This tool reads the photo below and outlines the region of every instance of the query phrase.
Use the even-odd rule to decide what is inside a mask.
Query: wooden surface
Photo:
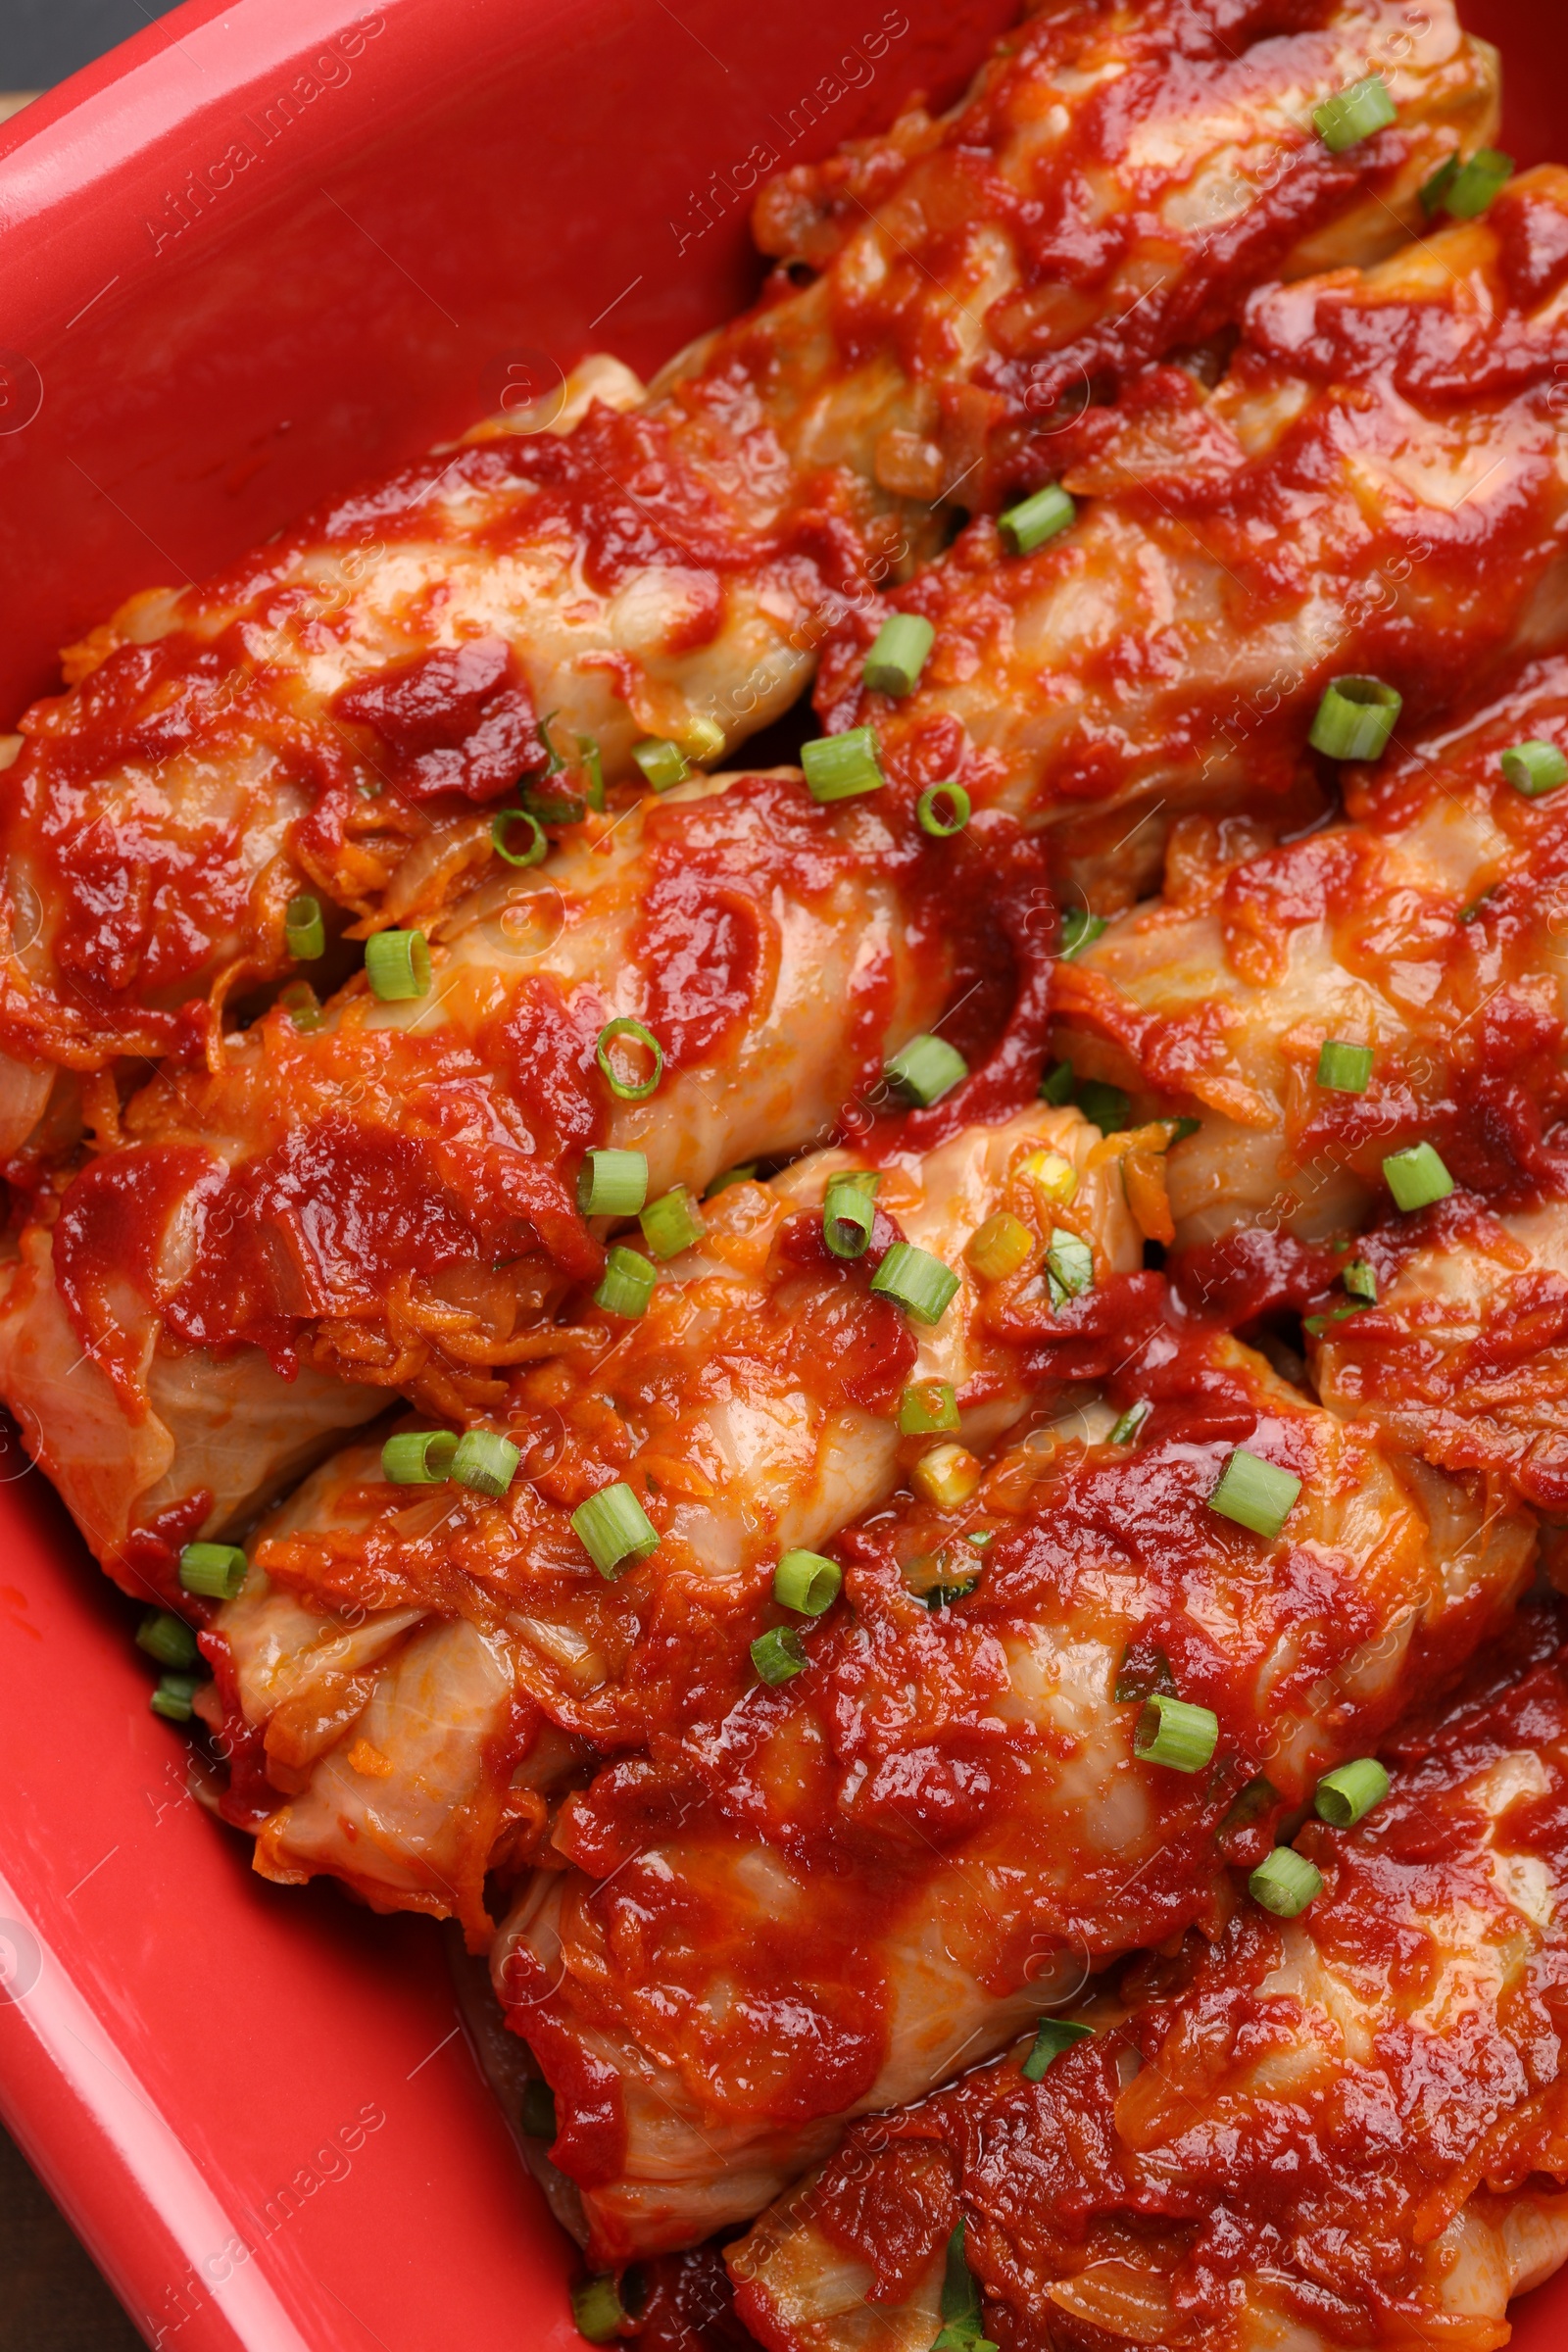
[[[0,2352],[140,2352],[142,2340],[10,2138],[0,2129]]]

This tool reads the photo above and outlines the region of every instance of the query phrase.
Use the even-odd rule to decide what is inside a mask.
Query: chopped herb
[[[1107,927],[1107,919],[1075,906],[1064,912],[1061,919],[1059,956],[1063,959],[1073,959],[1086,947],[1102,934]]]
[[[1093,2037],[1094,2029],[1076,2021],[1043,2018],[1040,2022],[1034,2045],[1022,2064],[1021,2071],[1027,2081],[1039,2082],[1056,2058],[1080,2040]]]
[[[1130,1099],[1124,1090],[1107,1082],[1094,1079],[1086,1079],[1076,1083],[1073,1099],[1086,1117],[1104,1134],[1125,1130],[1129,1122]]]
[[[961,2218],[950,2237],[939,2312],[944,2324],[931,2352],[998,2352],[998,2347],[984,2336],[981,2296],[978,2285],[969,2270],[965,2252],[965,2223]]]

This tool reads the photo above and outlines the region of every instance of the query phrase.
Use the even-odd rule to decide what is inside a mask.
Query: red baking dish
[[[753,277],[745,216],[759,152],[800,161],[886,120],[914,89],[948,97],[1013,11],[1007,0],[797,1],[787,10],[657,0],[390,0],[373,15],[338,0],[191,0],[0,130],[0,722],[55,679],[55,651],[135,587],[203,573],[331,490],[460,428],[519,380],[546,385],[589,348],[611,349],[645,370],[743,301]],[[185,1793],[185,1741],[150,1715],[127,1606],[96,1572],[13,1436],[0,1453],[0,1783],[9,1792],[0,1854],[0,2109],[153,2345],[264,2352],[544,2351],[578,2343],[565,2299],[568,2260],[462,2038],[440,1932],[422,1921],[369,1919],[327,1887],[283,1891],[251,1876],[247,1850]],[[1513,66],[1509,141],[1522,161],[1549,153],[1548,96],[1568,67],[1568,23],[1544,0],[1477,0],[1471,16]],[[1538,2352],[1568,2339],[1568,2277],[1521,2304],[1515,2343]]]

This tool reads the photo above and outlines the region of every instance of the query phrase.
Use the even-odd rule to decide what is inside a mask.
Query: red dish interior
[[[751,280],[744,185],[757,148],[801,161],[886,120],[913,89],[948,97],[1013,11],[1006,0],[869,0],[852,15],[824,0],[769,11],[684,0],[678,20],[657,0],[394,0],[371,15],[338,0],[191,0],[0,131],[0,721],[55,680],[55,651],[135,587],[202,573],[353,477],[385,467],[497,404],[510,368],[541,379],[603,347],[646,369],[745,300]],[[328,1887],[287,1893],[254,1879],[241,1841],[215,1827],[184,1793],[185,1741],[150,1715],[127,1607],[98,1575],[13,1437],[0,1455],[0,1783],[9,1791],[0,1874],[0,2109],[152,2342],[190,2352],[362,2352],[463,2342],[466,2352],[579,2344],[564,2299],[567,2258],[466,2050],[437,1932],[419,1920],[371,1921]],[[1475,0],[1469,20],[1502,45],[1511,72],[1507,142],[1525,163],[1551,152],[1550,96],[1568,64],[1568,23],[1544,0]],[[1518,2306],[1517,2346],[1543,2352],[1568,2337],[1568,2275]]]

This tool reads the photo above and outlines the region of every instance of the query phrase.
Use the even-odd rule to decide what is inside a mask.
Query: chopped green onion
[[[646,1312],[658,1281],[658,1273],[654,1265],[638,1251],[623,1246],[615,1246],[608,1251],[605,1274],[593,1295],[596,1305],[607,1311],[630,1320],[639,1318]]]
[[[1428,220],[1445,207],[1445,198],[1460,168],[1460,156],[1455,152],[1447,158],[1422,186],[1419,193],[1422,209]]]
[[[686,1187],[679,1185],[641,1211],[640,1224],[649,1249],[659,1259],[667,1259],[698,1243],[706,1234],[706,1226]]]
[[[1145,1701],[1134,1733],[1134,1753],[1140,1761],[1150,1762],[1187,1774],[1197,1773],[1210,1761],[1218,1741],[1218,1718],[1211,1709],[1157,1692]]]
[[[492,1499],[505,1495],[514,1479],[521,1459],[520,1449],[509,1440],[496,1433],[472,1429],[460,1437],[448,1474],[453,1482]]]
[[[570,1515],[570,1524],[602,1576],[612,1580],[625,1566],[657,1549],[660,1539],[632,1489],[619,1481],[593,1494]]]
[[[1070,525],[1075,518],[1076,507],[1073,498],[1058,484],[1051,484],[1004,512],[999,517],[998,527],[1005,547],[1013,554],[1026,555]]]
[[[909,1474],[911,1484],[919,1494],[939,1507],[950,1510],[958,1508],[970,1499],[981,1482],[984,1466],[961,1445],[948,1443],[930,1448],[913,1466]]]
[[[1109,1433],[1106,1443],[1117,1446],[1134,1444],[1153,1409],[1150,1400],[1139,1400],[1126,1410],[1118,1419]]]
[[[609,2276],[599,2276],[573,2286],[569,2292],[573,2319],[579,2333],[591,2343],[607,2343],[613,2340],[630,2316],[623,2305],[615,2279]]]
[[[1333,680],[1323,694],[1309,737],[1311,748],[1339,761],[1378,760],[1387,748],[1402,709],[1402,698],[1396,690],[1373,677],[1351,675]]]
[[[918,1105],[928,1108],[970,1075],[964,1055],[945,1040],[928,1033],[913,1037],[885,1066],[885,1078]]]
[[[389,1483],[416,1485],[444,1483],[450,1472],[459,1442],[456,1434],[445,1431],[401,1432],[388,1439],[382,1447],[381,1462],[382,1477]]]
[[[1325,1041],[1320,1051],[1315,1076],[1317,1085],[1328,1090],[1359,1095],[1366,1092],[1370,1082],[1374,1057],[1371,1048],[1340,1041]]]
[[[880,766],[873,730],[867,725],[842,734],[808,741],[801,749],[801,762],[810,796],[819,804],[828,804],[880,789],[885,780]]]
[[[1226,1459],[1220,1478],[1208,1499],[1210,1508],[1271,1542],[1278,1538],[1302,1490],[1298,1476],[1238,1446]]]
[[[659,1041],[642,1022],[630,1016],[620,1016],[606,1025],[596,1041],[596,1060],[613,1095],[619,1100],[635,1102],[646,1100],[656,1092],[662,1074],[663,1053]],[[611,1058],[610,1048],[618,1038],[627,1038],[642,1046],[653,1058],[651,1074],[640,1082],[629,1081],[618,1074]]]
[[[601,753],[595,737],[579,734],[577,741],[579,763],[585,775],[585,798],[588,808],[601,813],[606,808],[606,792]]]
[[[1413,1211],[1446,1199],[1454,1189],[1453,1180],[1433,1145],[1423,1142],[1383,1159],[1383,1174],[1397,1207],[1403,1211]]]
[[[309,1033],[320,1029],[324,1018],[318,996],[309,982],[301,979],[287,985],[280,993],[279,1003],[298,1031]]]
[[[690,766],[680,745],[667,739],[646,738],[633,746],[631,757],[654,791],[663,793],[683,781],[690,775]]]
[[[712,1199],[732,1186],[757,1180],[760,1162],[754,1161],[739,1164],[716,1175],[706,1187],[703,1197],[705,1200]]]
[[[946,1381],[933,1379],[906,1386],[902,1394],[898,1416],[898,1427],[904,1437],[956,1431],[961,1424],[953,1385]]]
[[[313,960],[324,955],[326,943],[323,918],[318,901],[313,895],[303,894],[292,899],[285,908],[285,946],[290,956],[297,960]]]
[[[549,849],[549,843],[535,812],[528,808],[515,807],[504,809],[493,817],[491,827],[492,845],[498,855],[508,863],[519,867],[529,867],[543,860]],[[527,841],[524,850],[515,851],[508,847],[507,834],[511,825],[520,825],[526,829]]]
[[[1338,155],[1396,122],[1398,116],[1387,84],[1380,73],[1372,74],[1331,97],[1313,110],[1313,121],[1324,145],[1330,152]]]
[[[916,806],[917,822],[927,835],[936,838],[948,838],[961,831],[968,822],[971,812],[970,796],[962,785],[950,781],[930,786],[920,793]],[[941,805],[946,800],[950,813],[944,815]]]
[[[563,771],[566,763],[557,749],[551,730],[553,722],[560,714],[559,708],[548,711],[539,722],[539,732],[545,747],[547,756],[544,773],[547,778]]]
[[[1027,1226],[1009,1212],[1001,1211],[986,1220],[971,1236],[966,1250],[970,1265],[988,1283],[1004,1280],[1020,1269],[1034,1251],[1034,1237]]]
[[[1278,1846],[1250,1875],[1249,1886],[1252,1897],[1262,1907],[1281,1918],[1294,1918],[1303,1911],[1322,1889],[1323,1878],[1315,1866],[1289,1846]]]
[[[1331,1313],[1313,1315],[1303,1318],[1301,1329],[1314,1337],[1318,1336],[1332,1324],[1337,1324],[1365,1309],[1370,1301],[1359,1298],[1352,1298],[1333,1309]]]
[[[871,1280],[870,1289],[875,1294],[891,1298],[915,1320],[931,1326],[939,1322],[959,1288],[959,1277],[938,1258],[906,1242],[891,1245]]]
[[[1486,148],[1476,151],[1460,169],[1446,196],[1446,209],[1451,217],[1460,220],[1476,218],[1485,212],[1511,177],[1514,170],[1514,160],[1502,151]]]
[[[576,1203],[583,1215],[626,1216],[637,1213],[646,1202],[648,1184],[648,1162],[645,1152],[611,1149],[591,1149],[585,1153],[576,1183]]]
[[[248,1562],[244,1550],[238,1546],[205,1542],[194,1542],[184,1545],[179,1555],[178,1580],[184,1591],[211,1598],[230,1599],[240,1592],[248,1572]]]
[[[1053,1232],[1048,1249],[1046,1261],[1050,1292],[1054,1305],[1059,1305],[1067,1298],[1083,1296],[1094,1289],[1094,1264],[1092,1250],[1080,1237],[1064,1229]]]
[[[1568,779],[1568,759],[1558,747],[1544,741],[1529,741],[1501,754],[1500,765],[1506,780],[1525,797],[1541,797],[1556,790]]]
[[[1076,1082],[1073,1098],[1088,1120],[1105,1134],[1124,1130],[1129,1122],[1130,1099],[1124,1090],[1110,1083],[1095,1079],[1087,1079]]]
[[[1457,220],[1477,218],[1486,211],[1513,174],[1514,160],[1500,151],[1484,147],[1462,162],[1456,153],[1420,189],[1422,206],[1429,219],[1442,210]]]
[[[155,1609],[145,1615],[134,1637],[136,1644],[163,1666],[178,1671],[187,1671],[197,1664],[200,1654],[195,1635],[183,1620],[170,1611]]]
[[[824,1613],[837,1597],[843,1583],[842,1571],[836,1563],[809,1549],[796,1548],[784,1552],[776,1564],[773,1583],[774,1598],[783,1606],[814,1618]]]
[[[760,1680],[767,1685],[781,1684],[803,1671],[808,1661],[801,1637],[790,1628],[775,1628],[755,1639],[749,1647],[754,1666]]]
[[[726,746],[724,728],[712,716],[695,712],[687,721],[683,734],[682,747],[690,758],[701,762],[709,762],[720,755]]]
[[[525,2084],[520,2105],[520,2126],[525,2136],[552,2141],[558,2134],[559,2127],[553,2091],[548,2083],[538,2078],[533,2078]]]
[[[866,689],[897,698],[906,697],[914,690],[935,639],[934,625],[921,615],[900,612],[884,622],[865,660],[861,674]]]
[[[1062,960],[1072,959],[1086,947],[1102,934],[1107,927],[1107,918],[1094,914],[1081,907],[1074,906],[1067,909],[1061,918],[1059,956]]]
[[[161,1676],[149,1698],[149,1705],[154,1713],[167,1720],[177,1722],[189,1722],[193,1713],[193,1700],[202,1679],[188,1674],[167,1673]]]
[[[520,787],[520,811],[541,825],[581,823],[586,813],[586,803],[582,796],[561,789],[552,792],[540,784],[528,783]],[[531,853],[517,861],[528,863],[536,862],[535,854]],[[494,839],[496,828],[493,824],[492,833]]]
[[[1023,2078],[1034,2082],[1040,2082],[1055,2058],[1081,2040],[1093,2037],[1094,2029],[1081,2023],[1062,2019],[1041,2018],[1035,2041],[1021,2068]]]
[[[1057,1061],[1043,1077],[1039,1090],[1040,1099],[1055,1106],[1064,1106],[1073,1100],[1075,1074],[1070,1060]]]
[[[1356,1259],[1348,1264],[1343,1270],[1341,1279],[1346,1292],[1355,1298],[1368,1303],[1375,1303],[1378,1297],[1378,1285],[1375,1269],[1364,1259]]]
[[[1319,1817],[1332,1827],[1344,1830],[1354,1826],[1387,1795],[1391,1784],[1389,1774],[1378,1760],[1364,1757],[1337,1768],[1319,1780],[1313,1800]]]
[[[1061,1152],[1047,1149],[1030,1154],[1022,1161],[1020,1172],[1028,1177],[1034,1188],[1054,1205],[1066,1205],[1074,1197],[1078,1188],[1078,1174],[1073,1161]]]
[[[426,936],[418,930],[382,930],[367,940],[365,948],[365,971],[371,990],[382,1001],[417,1000],[428,993],[431,985],[431,966]]]
[[[857,1171],[837,1174],[829,1180],[823,1204],[822,1228],[825,1244],[832,1254],[842,1259],[861,1257],[869,1244],[875,1217],[874,1196],[881,1179],[875,1171]]]

